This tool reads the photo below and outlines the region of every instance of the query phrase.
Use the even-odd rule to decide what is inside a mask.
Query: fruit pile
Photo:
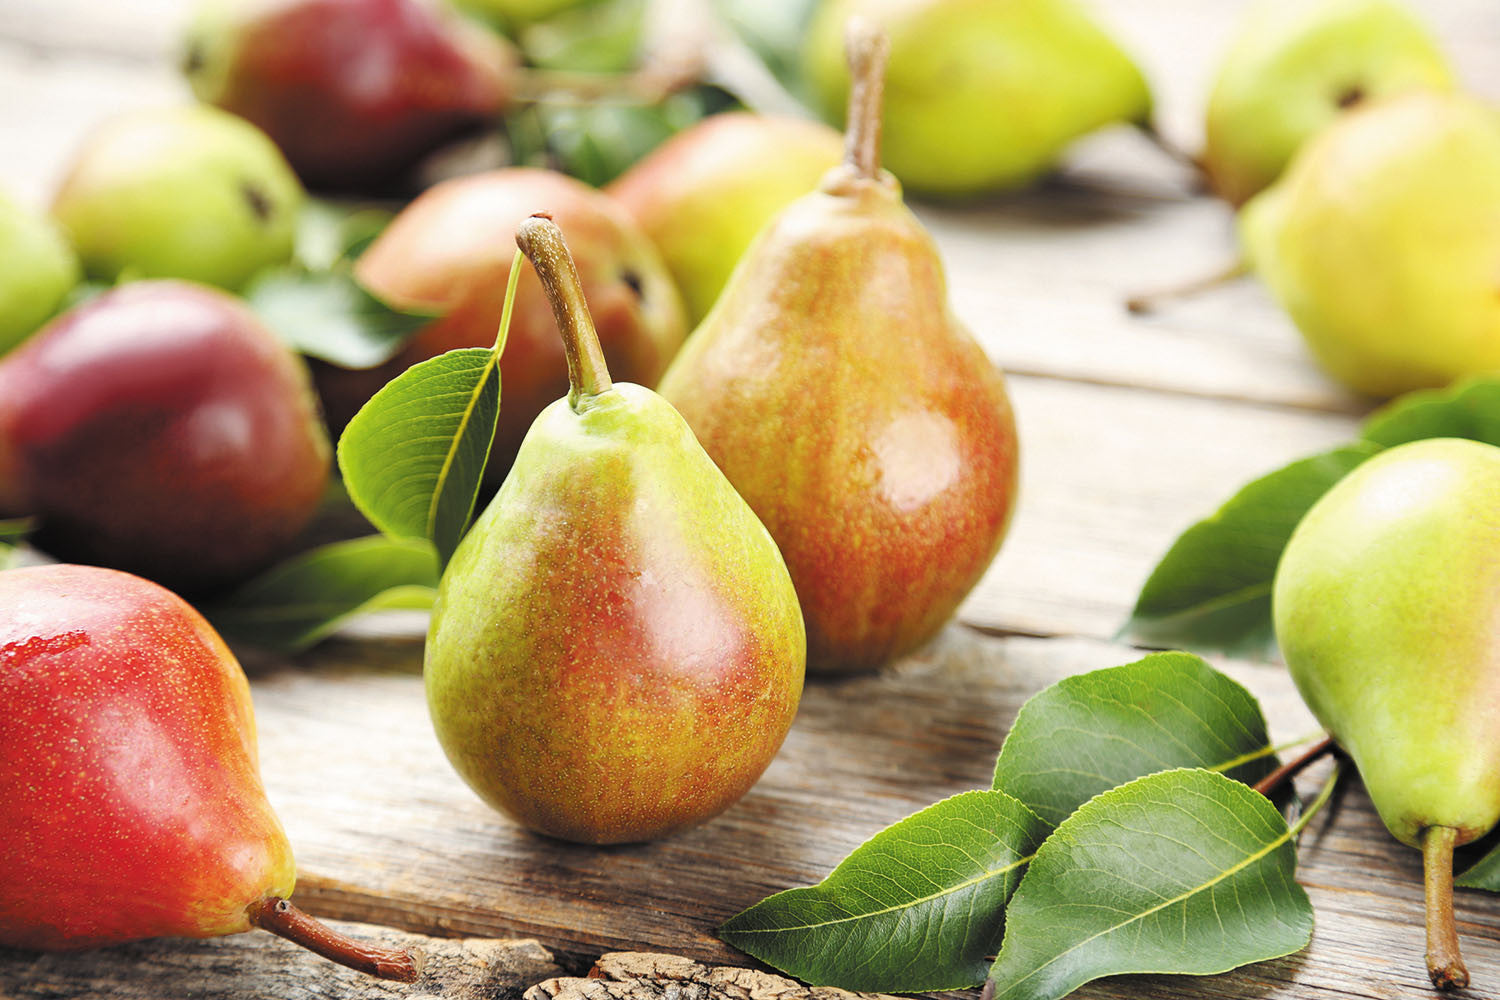
[[[308,645],[363,609],[412,601],[432,608],[424,671],[433,727],[454,768],[485,801],[533,831],[593,845],[659,838],[722,813],[756,783],[790,730],[807,672],[871,672],[932,638],[995,559],[1015,510],[1019,440],[1003,376],[950,310],[941,257],[902,194],[951,200],[1023,187],[1052,169],[1078,136],[1120,122],[1155,138],[1146,77],[1071,0],[821,0],[779,48],[732,2],[722,11],[786,86],[833,123],[761,114],[709,63],[670,71],[639,57],[640,3],[501,0],[237,0],[206,5],[188,28],[182,66],[201,104],[121,115],[86,139],[60,183],[47,220],[0,200],[0,525],[28,566],[0,572],[0,867],[21,877],[0,899],[0,946],[65,950],[158,935],[212,936],[263,927],[371,974],[411,981],[420,959],[342,939],[292,907],[292,853],[260,786],[246,679],[213,623],[237,641]],[[1253,9],[1209,96],[1201,178],[1240,211],[1244,261],[1283,304],[1330,376],[1377,397],[1500,371],[1500,116],[1456,87],[1442,52],[1408,11],[1389,0],[1268,0]],[[1360,770],[1388,827],[1427,860],[1431,979],[1441,987],[1464,984],[1450,899],[1454,847],[1485,835],[1500,816],[1490,717],[1443,716],[1443,744],[1413,738],[1410,707],[1434,684],[1482,704],[1500,688],[1500,418],[1469,434],[1440,421],[1396,447],[1295,508],[1274,588],[1275,635],[1306,700]],[[286,635],[232,627],[285,591],[325,610]],[[499,136],[507,161],[453,174],[453,149]],[[1050,827],[1008,795],[1004,806],[1041,844]],[[349,543],[360,514],[388,537]]]

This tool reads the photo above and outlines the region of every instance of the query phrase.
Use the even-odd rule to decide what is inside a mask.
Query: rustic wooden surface
[[[1194,193],[1191,175],[1136,135],[1119,129],[1079,144],[1062,175],[1032,192],[968,207],[922,207],[948,261],[954,306],[1009,375],[1023,440],[1023,500],[1005,548],[958,618],[930,647],[870,678],[812,682],[785,750],[751,794],[717,821],[659,844],[599,849],[562,845],[524,833],[483,806],[447,767],[427,721],[420,680],[420,642],[410,638],[342,639],[289,663],[250,656],[267,790],[286,824],[304,873],[296,900],[317,914],[437,937],[537,939],[567,971],[582,973],[605,951],[667,952],[720,967],[749,964],[711,934],[719,921],[770,892],[812,882],[880,827],[947,794],[987,784],[995,753],[1021,701],[1067,673],[1126,662],[1141,654],[1111,641],[1147,571],[1173,537],[1249,477],[1345,438],[1369,406],[1324,378],[1310,363],[1294,330],[1256,284],[1247,280],[1144,319],[1126,316],[1126,295],[1212,270],[1233,257],[1232,218],[1225,206]],[[41,207],[86,129],[116,111],[185,99],[170,57],[185,0],[0,0],[0,186]],[[1315,821],[1303,843],[1299,875],[1318,911],[1314,944],[1302,954],[1211,979],[1159,977],[1110,980],[1084,988],[1079,997],[1390,997],[1428,990],[1421,962],[1419,859],[1388,837],[1357,787],[1329,822]],[[137,995],[386,996],[390,989],[356,982],[262,934],[218,942],[155,942],[78,957],[0,953],[0,997],[102,995],[134,984]],[[1154,78],[1165,132],[1191,149],[1207,76],[1242,4],[1101,0],[1096,5]],[[1500,98],[1500,10],[1489,0],[1432,0],[1421,5],[1475,90]],[[628,962],[603,978],[615,987],[551,983],[541,998],[763,995]],[[1480,997],[1500,997],[1500,899],[1468,891],[1459,895],[1459,928]],[[1312,723],[1278,666],[1219,663],[1261,698],[1279,739],[1305,734]],[[552,976],[544,955],[523,950],[531,982],[419,984],[403,995],[500,995]]]

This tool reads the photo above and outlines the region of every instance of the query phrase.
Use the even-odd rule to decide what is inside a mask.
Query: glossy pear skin
[[[941,263],[931,238],[901,202],[895,181],[850,179],[835,170],[823,190],[805,196],[779,215],[747,253],[721,298],[664,377],[661,389],[775,538],[792,574],[807,622],[810,670],[843,672],[868,669],[913,647],[937,631],[984,572],[1000,546],[1013,507],[1017,474],[1016,429],[1001,375],[949,309]]]
[[[517,56],[499,36],[448,12],[442,4],[407,0],[210,0],[200,6],[185,44],[185,69],[197,97],[252,121],[272,137],[299,174],[312,187],[336,190],[371,190],[390,185],[422,157],[455,136],[496,118],[508,101]]]
[[[310,519],[326,486],[332,454],[304,366],[238,300],[214,289],[180,282],[135,282],[107,292],[64,313],[0,362],[0,515],[39,517],[38,545],[61,558],[124,568],[184,590],[203,591],[238,582],[281,556]]]
[[[32,214],[0,192],[0,258],[6,262],[0,272],[0,355],[4,354],[41,326],[82,276],[76,255],[51,220]]]
[[[1251,265],[1295,322],[1321,366],[1341,383],[1371,396],[1389,396],[1417,388],[1441,386],[1463,376],[1500,370],[1500,297],[1496,294],[1500,241],[1500,113],[1468,96],[1412,93],[1348,113],[1302,151],[1279,182],[1246,205],[1240,220],[1241,238]]]
[[[249,687],[235,658],[201,616],[174,594],[139,578],[104,568],[55,565],[0,572],[0,700],[6,707],[0,730],[0,860],[8,888],[0,896],[0,946],[52,950],[83,948],[157,936],[214,936],[250,930],[246,907],[263,897],[289,895],[296,877],[290,847],[261,787]]]
[[[1351,106],[1414,90],[1450,91],[1455,85],[1454,73],[1439,45],[1413,12],[1395,0],[1265,0],[1246,11],[1242,28],[1224,58],[1209,97],[1202,163],[1217,194],[1238,205],[1275,180],[1299,147]]]
[[[1273,597],[1276,633],[1291,674],[1310,709],[1354,760],[1381,817],[1394,836],[1413,847],[1426,826],[1456,827],[1461,844],[1485,834],[1500,817],[1500,448],[1469,440],[1429,439],[1395,447],[1367,461],[1329,491],[1300,522],[1278,566]]]
[[[909,191],[940,197],[959,197],[1022,187],[1050,169],[1070,142],[1109,123],[1146,121],[1152,100],[1141,70],[1070,0],[824,0],[818,7],[803,50],[804,71],[828,119],[841,123],[851,80],[843,57],[843,32],[850,15],[865,15],[885,28],[891,47],[885,87],[884,163]]]
[[[795,592],[773,541],[667,403],[643,387],[616,382],[612,390],[585,399],[576,412],[564,398],[540,414],[499,493],[463,541],[442,578],[429,636],[424,670],[431,713],[440,741],[456,769],[486,801],[531,829],[569,840],[603,844],[654,839],[710,818],[741,798],[770,763],[795,716],[803,681],[806,642]]]
[[[405,209],[358,260],[356,274],[363,284],[389,303],[437,314],[392,361],[369,371],[348,371],[325,365],[313,366],[331,425],[340,429],[372,394],[410,365],[458,347],[490,346],[495,340],[514,251],[513,236],[519,223],[533,212],[546,209],[566,232],[609,366],[618,378],[654,386],[687,333],[680,298],[656,248],[618,204],[577,180],[546,170],[513,168],[445,182],[431,188]],[[499,482],[536,415],[568,389],[563,347],[549,302],[536,275],[527,268],[518,285],[512,322],[502,361],[504,403],[490,462],[490,477]]]
[[[697,324],[709,311],[748,245],[772,217],[795,199],[815,189],[826,172],[842,159],[843,146],[841,134],[823,124],[801,119],[743,112],[715,114],[669,139],[606,189],[634,218],[659,249],[683,297],[691,324]]]
[[[253,125],[217,109],[199,106],[134,112],[111,119],[89,137],[76,156],[53,202],[53,213],[66,232],[90,277],[112,282],[127,269],[133,277],[187,279],[238,291],[260,268],[289,261],[304,194],[297,179],[273,143]]]

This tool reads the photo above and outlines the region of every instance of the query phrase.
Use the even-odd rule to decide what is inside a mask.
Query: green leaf
[[[379,609],[430,609],[436,594],[439,568],[431,544],[373,536],[329,544],[301,554],[259,575],[223,599],[203,609],[206,617],[228,638],[281,651],[294,652],[317,643],[354,618]]]
[[[308,271],[293,265],[261,271],[245,291],[245,298],[267,327],[294,350],[345,368],[360,369],[378,366],[393,357],[421,327],[430,321],[431,315],[394,310],[363,288],[346,270]]]
[[[298,218],[293,255],[296,262],[309,271],[327,271],[356,259],[394,217],[394,213],[386,209],[365,204],[349,204],[312,198],[304,206]]]
[[[995,768],[994,785],[1020,800],[1051,825],[1057,825],[1095,795],[1145,775],[1182,767],[1205,768],[1251,785],[1278,766],[1259,705],[1249,692],[1196,656],[1178,652],[1152,654],[1137,662],[1065,678],[1029,699],[1022,707],[1002,747]]]
[[[1469,438],[1500,446],[1500,380],[1492,377],[1472,379],[1444,389],[1409,393],[1388,404],[1369,418],[1362,429],[1361,436],[1366,440],[1388,447],[1416,440],[1437,437]]]
[[[1493,892],[1500,892],[1500,829],[1495,829],[1478,840],[1460,849],[1455,859],[1455,868],[1463,871],[1455,878],[1454,884],[1459,887],[1487,890]]]
[[[1141,644],[1221,652],[1233,656],[1270,656],[1275,644],[1270,609],[1272,583],[1279,558],[1296,525],[1311,506],[1342,477],[1381,448],[1373,442],[1356,442],[1290,464],[1245,486],[1210,517],[1192,526],[1177,539],[1148,578],[1121,635]]]
[[[806,36],[816,6],[816,0],[715,0],[713,6],[722,19],[735,33],[762,61],[775,78],[795,96],[809,103],[810,89],[802,74],[802,53]]]
[[[567,8],[543,20],[525,25],[517,34],[517,40],[529,64],[546,69],[586,73],[624,73],[637,65],[643,37],[645,0],[595,0],[587,4]]]
[[[955,795],[894,824],[855,850],[819,885],[777,893],[733,917],[718,930],[721,938],[762,961],[815,985],[834,985],[849,990],[911,992],[960,988],[980,984],[1000,939],[1005,903],[1018,882],[1022,868],[1047,832],[1046,825],[1022,804],[1003,792],[973,791]]]
[[[1314,916],[1305,892],[1295,883],[1295,835],[1265,796],[1213,771],[1182,769],[1153,774],[1102,794],[1077,809],[1041,846],[1010,903],[1003,946],[991,972],[997,1000],[1056,1000],[1097,977],[1126,973],[1216,973],[1301,950],[1310,938]]]
[[[19,517],[21,518],[0,519],[0,543],[6,543],[11,544],[23,541],[34,531],[37,525],[36,519],[31,517]]]

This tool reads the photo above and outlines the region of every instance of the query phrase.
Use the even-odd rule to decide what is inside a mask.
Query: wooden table
[[[1295,331],[1258,286],[1248,280],[1142,319],[1125,315],[1126,294],[1203,273],[1234,256],[1230,210],[1192,192],[1190,174],[1134,134],[1117,130],[1080,143],[1062,175],[1031,193],[963,208],[922,208],[948,262],[955,306],[1008,375],[1023,439],[1022,503],[1004,550],[951,626],[928,648],[870,678],[812,681],[785,749],[753,792],[716,822],[658,844],[602,849],[562,845],[524,833],[480,803],[449,769],[430,731],[420,679],[421,643],[414,636],[342,638],[292,661],[250,657],[267,792],[288,828],[303,873],[296,899],[318,915],[458,941],[428,942],[438,969],[411,990],[357,980],[262,934],[209,942],[155,941],[83,956],[0,955],[0,997],[31,996],[469,996],[510,995],[562,970],[582,973],[604,951],[651,950],[717,965],[754,965],[712,936],[719,921],[773,891],[817,881],[845,854],[883,826],[945,795],[987,785],[995,754],[1020,703],[1070,672],[1128,662],[1141,654],[1111,641],[1147,572],[1174,537],[1250,477],[1347,438],[1367,408],[1314,369]],[[183,1],[0,0],[0,185],[40,206],[84,130],[113,112],[183,98],[169,55]],[[1422,963],[1419,856],[1389,838],[1357,789],[1330,823],[1317,822],[1302,846],[1299,876],[1317,908],[1317,933],[1306,952],[1211,979],[1117,979],[1086,987],[1078,997],[1395,996],[1428,989]],[[1099,0],[1103,15],[1140,58],[1157,87],[1165,132],[1191,149],[1207,76],[1241,5]],[[629,958],[604,963],[605,978],[585,989],[552,982],[535,996],[629,995],[644,974],[654,996],[764,993],[767,982],[668,960]],[[1500,10],[1487,0],[1435,0],[1423,5],[1472,87],[1500,98]],[[1470,996],[1500,997],[1500,898],[1466,891],[1458,900],[1459,927],[1476,984]],[[1303,735],[1312,723],[1279,666],[1219,662],[1263,700],[1276,738]]]

